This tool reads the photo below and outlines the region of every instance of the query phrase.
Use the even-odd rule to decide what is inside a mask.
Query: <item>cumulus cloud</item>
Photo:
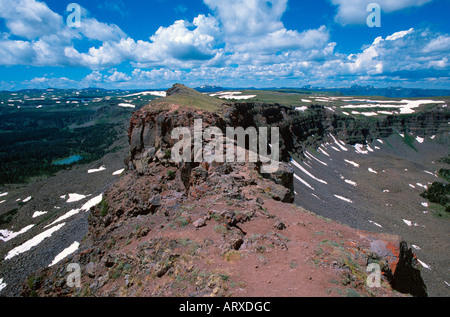
[[[434,0],[379,0],[375,1],[371,0],[330,0],[332,4],[337,6],[337,13],[335,17],[336,21],[343,25],[352,24],[365,24],[367,17],[369,14],[367,11],[367,6],[371,3],[376,3],[380,5],[382,11],[388,13],[398,11],[406,8],[413,7],[419,7]]]
[[[287,0],[272,0],[268,1],[258,0],[235,0],[231,1],[211,0],[204,0],[204,2],[209,8],[215,12],[222,24],[225,34],[233,39],[240,38],[247,38],[253,36],[263,35],[280,30],[283,26],[281,18],[287,8]]]
[[[421,75],[424,80],[441,77],[449,71],[448,52],[450,48],[450,36],[427,30],[401,30],[384,38],[380,37],[352,54],[342,54],[335,51],[336,43],[331,41],[330,30],[325,26],[307,30],[290,30],[282,23],[282,17],[287,9],[287,0],[233,0],[227,1],[203,0],[212,12],[208,15],[200,14],[191,21],[179,20],[167,26],[162,26],[146,40],[136,40],[124,33],[117,25],[101,22],[92,17],[84,10],[80,28],[70,28],[66,26],[61,16],[53,12],[43,3],[36,0],[20,0],[20,5],[12,6],[10,0],[0,0],[0,18],[4,20],[7,31],[0,35],[0,65],[15,65],[81,67],[93,70],[77,85],[90,86],[110,86],[119,87],[126,84],[131,87],[155,86],[164,87],[175,81],[195,85],[205,82],[218,85],[245,86],[248,81],[265,85],[271,82],[298,84],[329,84],[333,82],[352,83],[353,79],[362,82],[392,78],[399,81]],[[329,0],[338,7],[336,19],[343,23],[357,23],[359,17],[367,18],[366,6],[370,1],[362,0],[357,2],[346,0]],[[421,6],[433,0],[379,0],[383,11],[391,12],[413,6]],[[76,85],[66,78],[55,79],[43,76],[27,81],[26,85]],[[127,62],[136,69],[130,73],[120,72],[115,68]],[[81,50],[77,45],[81,40],[84,44]]]

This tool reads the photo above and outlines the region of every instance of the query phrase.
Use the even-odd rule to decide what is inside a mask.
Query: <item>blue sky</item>
[[[450,0],[378,0],[381,11],[381,27],[370,28],[367,24],[367,5],[375,0],[192,0],[188,1],[150,0],[70,0],[0,0],[0,90],[13,90],[27,88],[79,88],[94,87],[128,89],[153,89],[166,88],[178,82],[194,87],[206,84],[230,87],[300,87],[307,85],[326,87],[344,87],[357,84],[379,87],[395,86],[429,88],[450,88],[450,25],[448,17],[450,10]],[[73,1],[81,7],[80,25],[76,28],[67,24],[67,6]]]

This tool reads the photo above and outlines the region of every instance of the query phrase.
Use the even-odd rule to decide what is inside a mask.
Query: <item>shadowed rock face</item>
[[[340,115],[326,110],[325,106],[311,106],[308,112],[299,112],[289,107],[277,104],[255,103],[248,102],[244,103],[235,103],[226,105],[224,116],[225,120],[234,126],[241,126],[245,128],[252,126],[256,127],[273,125],[280,127],[280,151],[282,160],[286,161],[290,159],[290,153],[301,154],[307,146],[318,146],[326,139],[328,134],[339,135],[339,139],[351,145],[358,143],[364,144],[366,140],[370,142],[378,138],[388,138],[392,133],[409,131],[415,135],[430,136],[448,131],[448,122],[450,118],[450,113],[441,108],[424,111],[418,114],[398,116],[388,116],[382,119],[364,118],[358,118]]]
[[[394,289],[402,293],[411,295],[417,297],[427,297],[427,288],[422,278],[419,264],[416,257],[405,241],[401,241],[398,236],[387,235],[375,236],[365,233],[361,233],[361,236],[369,240],[371,245],[370,250],[374,252],[377,256],[384,260],[385,264],[382,268],[383,273],[386,277]]]
[[[398,263],[396,267],[395,272],[391,281],[392,287],[396,290],[403,293],[407,293],[417,297],[427,297],[427,289],[425,284],[421,276],[419,265],[415,256],[413,253],[411,248],[408,248],[407,242],[401,242],[399,249],[400,250]]]

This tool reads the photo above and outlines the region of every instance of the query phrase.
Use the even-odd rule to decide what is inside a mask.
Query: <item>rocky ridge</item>
[[[89,217],[89,232],[77,253],[54,267],[41,270],[29,278],[21,294],[26,296],[329,296],[404,296],[401,292],[418,296],[427,296],[415,255],[399,237],[359,231],[318,216],[292,204],[293,198],[292,182],[293,171],[283,163],[279,173],[271,176],[261,174],[259,163],[174,163],[169,156],[174,143],[170,136],[172,129],[179,126],[192,127],[195,118],[202,118],[204,126],[216,126],[223,130],[225,126],[259,126],[289,120],[284,114],[287,109],[278,105],[245,108],[242,104],[226,105],[218,112],[201,111],[178,104],[159,107],[157,101],[133,114],[128,132],[130,152],[125,161],[128,169],[104,194],[103,202],[91,210]],[[325,135],[338,121],[318,108],[324,115],[322,124],[299,118],[293,120],[305,120],[297,132],[311,135],[311,129]],[[380,287],[372,288],[367,285],[367,266],[371,263],[379,264],[383,272]],[[68,287],[66,267],[68,263],[78,263],[81,267],[81,287]],[[285,130],[282,134],[282,153],[288,154],[292,147]],[[192,93],[180,84],[168,91],[168,95]],[[356,137],[364,137],[364,132],[360,129]],[[331,124],[326,128],[323,123],[331,119]],[[347,127],[355,123],[344,121]],[[259,112],[249,115],[249,110]]]

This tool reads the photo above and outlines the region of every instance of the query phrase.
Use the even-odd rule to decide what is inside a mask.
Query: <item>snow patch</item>
[[[92,169],[88,170],[88,174],[99,172],[106,170],[106,167],[104,166],[99,167],[101,168],[96,169]]]
[[[47,211],[36,211],[32,216],[33,219],[39,217],[48,213]]]
[[[345,201],[349,203],[353,203],[353,201],[349,199],[342,196],[341,196],[334,194],[335,197],[341,200]]]
[[[431,267],[419,259],[416,260],[425,268],[431,270]]]
[[[0,293],[7,285],[7,284],[3,282],[3,278],[0,278]]]
[[[67,194],[69,195],[69,199],[65,202],[70,203],[75,202],[85,199],[87,196],[79,194],[74,193],[72,194]]]
[[[304,168],[302,166],[292,159],[291,162],[295,166],[311,178],[319,182],[324,184],[328,184],[327,182],[323,180],[316,177],[310,173]]]
[[[136,108],[136,106],[132,104],[126,103],[122,103],[118,104],[119,107],[128,108]]]
[[[437,176],[436,174],[426,170],[424,172],[431,175],[436,176],[434,177],[438,178],[438,174]]]
[[[381,225],[371,220],[369,220],[369,223],[373,224],[378,227],[383,228]]]
[[[422,138],[418,136],[417,135],[416,140],[417,142],[422,143],[424,142],[424,138]]]
[[[375,174],[378,174],[378,172],[377,172],[371,168],[368,168],[368,171]]]
[[[358,143],[354,145],[356,153],[363,154],[368,154],[369,152],[365,150],[364,149],[364,145],[360,144],[358,144]]]
[[[305,181],[296,174],[294,174],[294,177],[307,187],[313,190],[315,190],[312,186]]]
[[[125,170],[126,169],[123,169],[115,171],[112,175],[114,175],[114,176],[122,174]]]
[[[357,163],[349,160],[345,160],[345,162],[350,164],[358,168],[361,166]]]
[[[34,225],[30,225],[17,232],[12,232],[8,230],[0,230],[0,236],[1,234],[0,240],[4,241],[5,242],[9,241],[22,234],[23,234],[28,231],[32,228],[34,227]]]
[[[328,164],[320,160],[313,155],[308,152],[305,152],[305,156],[309,157],[308,158],[316,160],[316,161],[325,166],[328,166]]]
[[[10,251],[5,258],[5,260],[7,260],[27,251],[38,245],[44,240],[47,238],[51,237],[54,233],[62,228],[65,224],[66,223],[63,223],[43,232],[19,246]]]
[[[48,267],[54,266],[56,264],[68,256],[76,251],[79,247],[80,243],[78,242],[74,242],[72,245],[65,249],[55,257],[55,258]]]

